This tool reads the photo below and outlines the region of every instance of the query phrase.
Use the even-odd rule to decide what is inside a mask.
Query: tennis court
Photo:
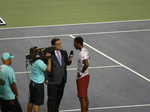
[[[30,72],[29,65],[26,70],[26,62],[25,57],[31,46],[46,47],[51,46],[50,42],[52,38],[56,37],[61,39],[63,49],[67,50],[68,54],[72,49],[74,52],[73,63],[68,68],[68,81],[66,85],[64,95],[60,107],[61,112],[80,112],[80,106],[76,90],[76,69],[79,50],[77,52],[73,46],[73,38],[80,35],[85,41],[84,45],[89,51],[91,57],[90,62],[89,72],[91,75],[89,90],[89,97],[90,103],[89,107],[91,112],[149,112],[150,108],[150,65],[149,67],[150,59],[150,14],[149,16],[150,8],[150,0],[74,0],[76,1],[68,0],[39,0],[33,1],[22,0],[8,1],[5,0],[0,2],[0,53],[9,52],[15,56],[12,66],[16,72],[18,90],[20,95],[19,100],[24,112],[27,112],[29,75]],[[47,112],[47,88],[45,84],[45,98],[44,105],[41,107],[40,112]]]
[[[11,52],[15,56],[12,67],[15,69],[17,80],[18,89],[20,96],[19,100],[24,111],[25,112],[27,107],[28,97],[28,87],[29,81],[27,71],[29,71],[29,66],[26,71],[25,55],[29,52],[29,48],[36,45],[40,47],[46,47],[50,46],[50,40],[55,37],[61,38],[62,43],[62,47],[68,51],[68,54],[72,50],[74,50],[74,54],[73,63],[68,68],[68,80],[60,107],[61,112],[76,112],[80,111],[80,105],[77,97],[76,88],[76,68],[78,55],[79,51],[76,51],[73,46],[73,38],[77,36],[81,36],[84,38],[85,42],[84,46],[89,50],[91,59],[90,60],[90,66],[89,71],[91,75],[91,79],[89,89],[90,111],[93,112],[149,112],[150,106],[150,86],[150,77],[149,73],[150,68],[149,64],[150,60],[150,46],[149,48],[150,40],[149,36],[150,34],[150,20],[132,20],[134,21],[106,22],[98,23],[66,25],[41,26],[37,27],[29,27],[7,28],[0,28],[0,55],[4,52]],[[41,112],[46,112],[47,108],[47,89],[45,84],[45,104],[41,108]]]

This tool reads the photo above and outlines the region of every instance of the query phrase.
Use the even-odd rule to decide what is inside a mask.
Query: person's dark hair
[[[35,47],[30,48],[30,54],[35,53],[35,52],[38,47],[37,46],[33,46]]]
[[[55,45],[55,42],[61,40],[58,38],[54,38],[51,40],[51,44],[52,46]]]
[[[81,37],[76,37],[74,40],[78,43],[80,43],[83,47],[83,38]]]

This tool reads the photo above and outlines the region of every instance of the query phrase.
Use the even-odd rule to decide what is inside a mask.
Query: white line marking
[[[123,64],[119,62],[107,55],[100,51],[88,44],[84,42],[85,45],[97,52],[107,58],[121,66],[132,72],[138,76],[148,81],[149,83],[150,81],[150,79],[149,79],[137,72],[128,67]],[[75,37],[72,35],[69,36],[74,39]]]
[[[89,67],[89,69],[96,69],[99,68],[97,69],[108,68],[112,68],[123,67],[119,65],[113,65],[111,66],[101,66],[93,67]],[[30,71],[26,71],[28,72],[15,72],[15,74],[23,74],[30,73]],[[66,70],[70,71],[77,70],[77,68],[69,68]]]
[[[12,27],[4,28],[0,28],[0,30],[3,29],[19,29],[24,28],[22,29],[31,28],[36,28],[49,27],[62,26],[71,26],[84,25],[98,24],[112,23],[120,23],[133,22],[139,22],[150,21],[150,19],[144,19],[140,20],[129,20],[115,21],[101,22],[87,23],[83,23],[69,24],[65,24],[53,25],[49,25],[37,26],[33,26],[19,27]]]
[[[35,36],[23,37],[19,37],[5,38],[0,38],[0,40],[12,40],[25,39],[29,39],[42,38],[58,37],[66,36],[73,35],[77,35],[75,36],[82,35],[89,35],[102,34],[108,34],[121,33],[134,32],[143,32],[150,31],[150,29],[141,29],[139,30],[131,30],[117,31],[104,32],[100,32],[86,33],[72,34],[67,34],[57,35],[53,35],[39,36]]]
[[[89,69],[96,69],[99,68],[97,69],[108,68],[112,68],[123,67],[119,65],[114,65],[112,66],[101,66],[93,67],[89,67]],[[66,69],[69,71],[77,70],[77,68],[70,68]]]
[[[90,108],[88,109],[91,110],[97,110],[110,109],[115,109],[124,108],[128,108],[141,107],[146,107],[150,106],[150,104],[142,104],[140,105],[130,105],[122,106],[118,106],[104,107]],[[60,110],[60,112],[72,112],[75,111],[73,112],[77,111],[81,111],[81,109],[71,109],[69,110]]]

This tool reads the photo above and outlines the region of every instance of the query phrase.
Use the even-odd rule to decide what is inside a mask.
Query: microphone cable
[[[25,58],[25,65],[27,77],[29,84],[30,82],[30,78],[28,70],[28,67],[29,63],[28,65],[29,62],[27,58]],[[27,100],[28,102],[26,103],[29,103],[30,92],[30,88],[28,91],[28,95]]]

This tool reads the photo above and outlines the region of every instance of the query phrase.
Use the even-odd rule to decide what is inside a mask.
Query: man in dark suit
[[[56,49],[55,51],[50,54],[52,54],[51,57],[51,63],[52,67],[51,68],[51,72],[47,73],[46,78],[46,82],[48,85],[48,100],[47,104],[48,108],[48,112],[59,112],[59,107],[61,100],[63,96],[65,84],[67,80],[67,68],[66,66],[71,64],[72,60],[72,58],[69,58],[67,53],[66,51],[61,49],[61,43],[60,39],[56,38],[55,38],[51,40],[52,47],[53,45]]]

